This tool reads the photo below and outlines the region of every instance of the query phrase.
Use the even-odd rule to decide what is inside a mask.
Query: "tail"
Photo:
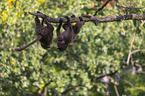
[[[17,51],[21,51],[25,49],[29,46],[35,43],[41,39],[42,37],[42,35],[39,39],[37,36],[37,38],[28,44],[20,48],[16,48],[13,50]]]

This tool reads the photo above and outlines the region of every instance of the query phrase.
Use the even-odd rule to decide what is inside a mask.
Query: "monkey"
[[[76,39],[77,35],[80,31],[82,27],[85,23],[86,22],[84,22],[82,17],[79,17],[79,21],[80,20],[78,23],[77,21],[75,25],[72,25],[74,32],[73,37],[73,41]],[[74,15],[70,16],[73,18],[76,16]]]
[[[57,47],[58,45],[57,49],[61,51],[67,50],[66,49],[70,43],[74,41],[75,40],[77,35],[80,31],[81,28],[84,24],[84,22],[80,16],[81,22],[77,22],[75,25],[71,25],[70,18],[67,16],[64,17],[67,19],[67,22],[63,24],[63,27],[62,24],[63,20],[61,17],[59,21],[60,22],[58,26],[56,31],[57,33]],[[60,31],[61,25],[65,31],[61,34]]]
[[[53,32],[54,28],[51,23],[44,19],[43,19],[45,23],[47,26],[45,27],[42,26],[43,25],[43,21],[42,20],[42,25],[40,23],[41,27],[38,31],[37,29],[37,32],[35,33],[38,33],[43,37],[39,40],[41,44],[41,46],[45,49],[50,48],[51,42],[52,44],[53,36]],[[37,26],[35,29],[37,28],[38,29]],[[39,19],[38,18],[38,20],[39,20]]]
[[[60,22],[56,30],[57,34],[57,49],[61,51],[64,51],[72,41],[73,39],[73,32],[74,34],[73,30],[70,20],[71,19],[67,16],[64,17],[67,19],[67,22],[63,24],[63,26],[62,25],[63,21],[63,20],[61,17],[59,21]],[[60,31],[61,25],[63,27],[63,28],[65,30],[61,35]]]
[[[41,45],[44,49],[50,48],[51,42],[52,44],[53,36],[53,32],[54,28],[51,23],[46,20],[46,15],[43,19],[41,24],[40,21],[38,17],[36,15],[35,20],[35,34],[37,35],[36,39],[35,39],[31,42],[28,44],[20,48],[16,48],[13,50],[17,51],[21,51],[28,47],[29,46],[37,42],[38,41],[40,41]],[[47,26],[44,27],[43,25],[42,27],[43,23],[44,21]]]

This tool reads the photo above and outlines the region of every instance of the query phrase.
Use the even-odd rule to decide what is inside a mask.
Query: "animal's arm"
[[[45,19],[44,20],[44,21],[48,28],[51,28],[49,29],[53,31],[54,29],[53,25]]]
[[[67,24],[69,28],[70,29],[66,30],[65,34],[66,32],[65,36],[69,39],[67,40],[71,42],[73,41],[74,30],[73,30],[71,22],[69,17],[67,16],[64,17],[67,19],[66,25]]]
[[[76,39],[77,35],[80,31],[82,27],[85,23],[82,18],[83,17],[79,17],[80,21],[76,23],[73,27],[74,31],[73,41]]]
[[[57,38],[58,40],[62,40],[62,34],[60,33],[60,29],[62,25],[63,19],[61,17],[59,21],[60,22],[56,30],[57,34]]]
[[[74,27],[74,33],[78,34],[79,33],[81,29],[84,24],[84,21],[79,21],[81,22],[77,22]]]

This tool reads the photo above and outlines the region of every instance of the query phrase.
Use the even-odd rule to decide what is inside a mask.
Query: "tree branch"
[[[116,96],[120,96],[116,85],[114,85],[114,89],[115,89]]]
[[[67,88],[65,88],[67,89],[62,92],[63,95],[72,90],[78,87],[82,86],[82,84],[80,83],[74,86],[71,86]]]
[[[118,72],[119,70],[114,71],[116,72],[108,73],[104,73],[98,76],[94,77],[93,81],[94,80],[98,79],[96,80],[98,80],[106,76],[112,76]]]
[[[47,88],[47,87],[52,81],[51,79],[49,82],[45,84],[43,88],[42,93],[46,94],[48,92],[45,92],[45,88]]]
[[[145,8],[143,7],[136,8],[132,7],[128,7],[123,5],[116,4],[116,7],[120,9],[127,10],[125,9],[135,10],[139,10]]]
[[[94,22],[98,21],[99,23],[103,23],[116,21],[129,20],[145,20],[145,14],[130,14],[126,15],[118,15],[120,16],[112,15],[104,17],[101,17],[99,18],[95,16],[90,15],[87,17],[86,15],[82,16],[82,18],[85,22],[92,21],[96,21]],[[48,16],[47,16],[44,14],[40,12],[39,13],[35,13],[29,12],[29,14],[40,17],[40,18],[44,18],[47,17],[48,22],[59,23],[59,19],[62,18],[63,20],[63,22],[67,22],[66,18],[62,17],[58,18],[52,18]],[[79,20],[79,18],[75,17],[74,18],[70,18],[70,21],[73,22],[78,22]]]
[[[145,49],[137,49],[139,50],[135,50],[130,53],[133,54],[140,51],[145,51]]]
[[[128,58],[126,64],[129,65],[130,58],[132,54],[131,50],[132,52],[132,49],[133,43],[136,36],[136,33],[132,39],[131,45],[130,46]]]
[[[96,10],[95,14],[92,16],[96,16],[98,12],[102,10],[110,1],[113,1],[111,0],[107,0],[100,8]]]

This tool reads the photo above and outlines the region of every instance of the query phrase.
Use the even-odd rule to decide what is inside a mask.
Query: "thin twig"
[[[128,81],[124,79],[121,79],[125,82],[129,84],[127,85],[131,85],[129,86],[134,87],[134,85]]]
[[[97,78],[97,80],[102,78],[106,76],[111,76],[115,75],[118,71],[118,70],[112,73],[107,73],[109,74],[105,73],[100,75],[93,78],[93,80],[96,80]]]
[[[133,57],[131,55],[131,61],[133,67],[134,65]]]
[[[115,89],[116,96],[120,96],[118,91],[116,85],[114,85],[114,89]]]
[[[143,71],[139,72],[141,71],[137,71],[137,73],[141,73],[145,74],[145,72]]]
[[[142,20],[141,26],[143,26],[145,24],[145,20]]]
[[[135,87],[133,88],[140,89],[144,90],[145,88],[145,87]]]
[[[126,64],[129,65],[129,62],[131,57],[132,51],[131,53],[132,49],[133,43],[136,36],[136,33],[133,38],[132,39],[132,40],[129,51],[128,58]]]
[[[128,81],[122,78],[120,78],[120,77],[117,73],[117,77],[121,80],[122,80],[127,83],[132,87],[134,87],[134,85]]]
[[[102,10],[110,1],[113,1],[111,0],[107,0],[100,8],[96,10],[95,14],[92,16],[96,16],[98,12]]]
[[[119,69],[114,72],[110,73],[104,73],[100,75],[93,78],[93,81],[98,80],[106,76],[112,76],[116,74],[117,72],[118,74]],[[124,69],[124,65],[126,68],[127,64],[125,63],[124,63],[120,66],[120,69]]]
[[[139,50],[135,50],[130,53],[133,54],[140,51],[145,51],[145,49],[137,49]]]
[[[51,79],[49,82],[45,84],[42,90],[42,93],[46,94],[47,92],[46,93],[47,90],[46,89],[48,85],[53,81]]]
[[[63,95],[72,90],[78,87],[82,86],[82,84],[80,83],[74,86],[71,86],[67,88],[65,88],[67,89],[62,92]]]
[[[135,8],[131,7],[129,7],[122,5],[116,4],[116,8],[117,7],[120,9],[127,10],[125,9],[137,10],[143,9],[144,7]]]

